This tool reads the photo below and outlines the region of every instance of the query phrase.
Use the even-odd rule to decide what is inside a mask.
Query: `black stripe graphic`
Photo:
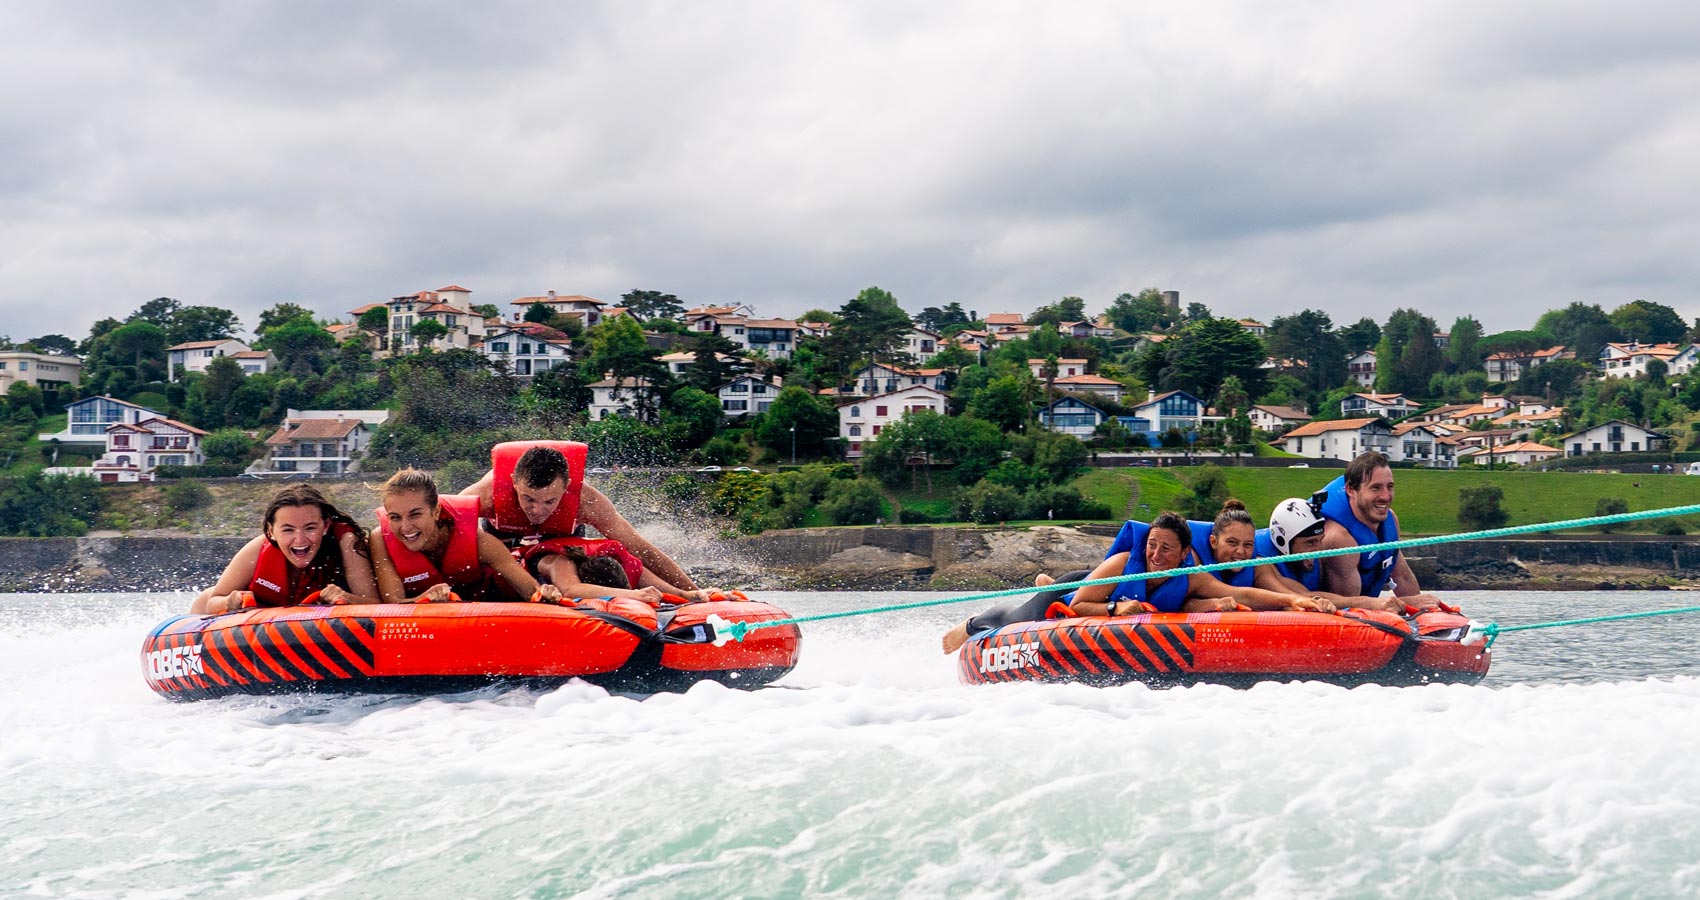
[[[1108,634],[1109,642],[1124,650],[1128,659],[1116,658],[1119,671],[1143,671],[1146,667],[1145,662],[1145,656],[1129,638],[1122,627],[1108,626],[1100,629],[1100,634]]]
[[[1194,636],[1194,627],[1187,624],[1171,624],[1159,627],[1167,629],[1171,637],[1171,643],[1174,647],[1176,652],[1181,655],[1189,671],[1194,664],[1194,658],[1191,643]]]
[[[367,632],[351,627],[350,620],[339,617],[331,617],[320,621],[321,625],[332,629],[368,669],[375,667],[375,654],[369,645],[372,639],[369,635],[362,639]],[[368,629],[372,629],[372,619],[356,619],[353,624],[362,624]]]
[[[300,661],[297,665],[298,669],[304,666],[308,677],[314,680],[323,680],[333,678],[332,673],[316,660],[302,639],[288,623],[274,623],[269,627],[280,636],[287,647],[292,650]]]
[[[1152,649],[1153,653],[1158,654],[1171,670],[1179,672],[1188,670],[1160,638],[1163,637],[1159,626],[1142,624],[1136,627],[1140,636]]]
[[[279,680],[303,679],[307,677],[293,666],[284,655],[263,626],[246,626],[244,630],[249,644],[254,650],[253,654],[256,664],[275,673]],[[267,662],[268,656],[271,662]]]

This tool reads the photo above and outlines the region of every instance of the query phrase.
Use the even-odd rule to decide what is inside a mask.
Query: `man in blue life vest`
[[[1321,549],[1338,549],[1399,540],[1398,520],[1391,508],[1394,497],[1394,477],[1388,458],[1377,451],[1366,451],[1350,462],[1345,473],[1316,494],[1320,501],[1318,511],[1326,521]],[[1403,613],[1408,605],[1424,608],[1437,608],[1438,600],[1424,593],[1402,552],[1379,550],[1366,553],[1322,557],[1322,589],[1345,598],[1363,598],[1350,605]]]

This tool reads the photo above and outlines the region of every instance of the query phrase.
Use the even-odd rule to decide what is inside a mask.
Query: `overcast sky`
[[[688,304],[746,302],[769,317],[838,306],[868,284],[888,288],[910,312],[956,300],[978,312],[1025,311],[1070,294],[1101,312],[1118,292],[1161,286],[1223,314],[1271,319],[1310,306],[1342,324],[1414,305],[1441,323],[1472,313],[1491,331],[1527,327],[1541,311],[1579,299],[1612,307],[1642,297],[1700,316],[1700,6],[1692,3],[925,4],[831,3],[24,3],[0,3],[0,335],[85,334],[96,318],[125,315],[156,295],[235,310],[249,329],[262,308],[287,300],[335,317],[363,303],[457,282],[497,305],[550,290],[613,301],[632,288],[672,291]]]

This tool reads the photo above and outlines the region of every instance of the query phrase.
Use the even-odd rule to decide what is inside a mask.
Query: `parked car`
[[[723,471],[721,467],[716,465],[708,465],[695,470],[700,473],[719,473]]]
[[[605,467],[593,467],[586,469],[587,474],[611,474],[612,470]]]
[[[736,472],[756,472],[757,470],[747,466],[738,466],[731,471]]]
[[[1297,464],[1290,464],[1287,468],[1295,468],[1306,469],[1310,468],[1309,463],[1299,463]]]

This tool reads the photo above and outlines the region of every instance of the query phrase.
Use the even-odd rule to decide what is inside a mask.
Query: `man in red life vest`
[[[624,519],[605,496],[583,479],[587,445],[563,440],[498,443],[492,450],[492,471],[460,493],[479,497],[479,514],[489,522],[490,530],[512,546],[572,537],[577,524],[591,525],[607,539],[620,543],[660,580],[676,588],[694,591],[697,586],[678,564],[643,537]],[[540,552],[534,558],[539,579],[566,588],[576,580],[568,575],[569,559],[557,552]]]

